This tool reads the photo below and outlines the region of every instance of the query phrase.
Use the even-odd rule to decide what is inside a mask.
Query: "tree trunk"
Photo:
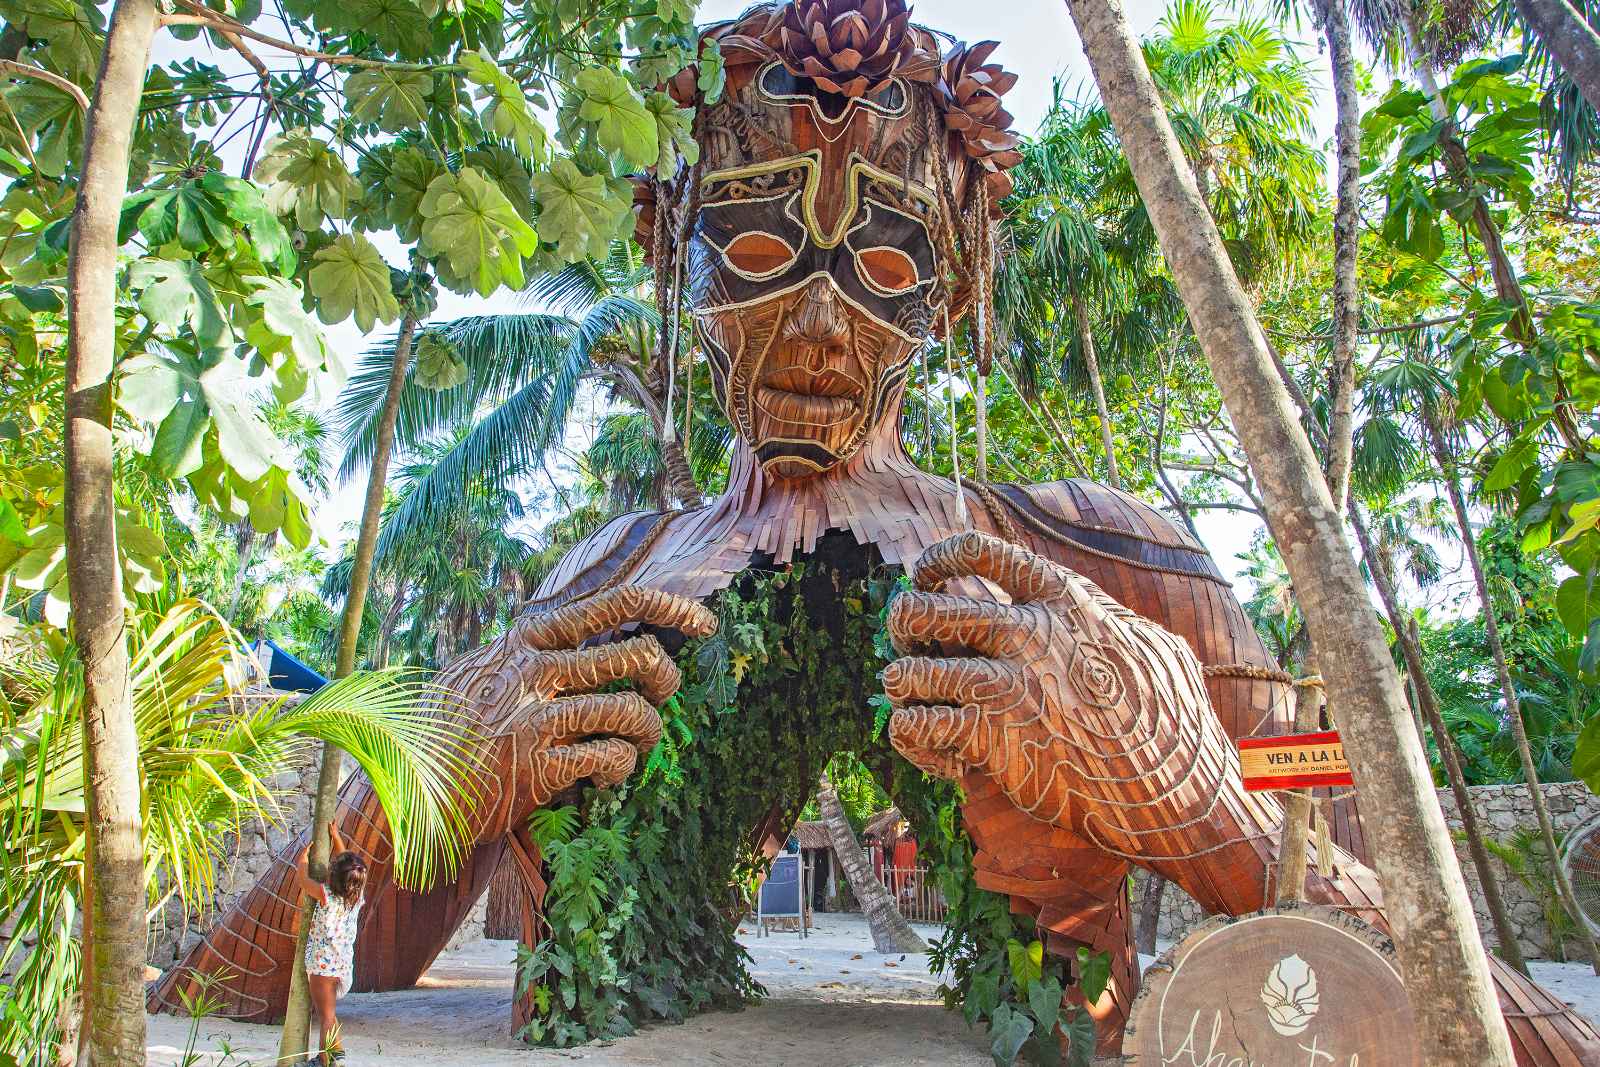
[[[987,384],[987,375],[980,373],[976,376],[975,388],[976,436],[976,448],[975,477],[980,482],[988,482],[988,449],[987,404],[986,388]]]
[[[1095,346],[1086,307],[1075,292],[1072,296],[1073,310],[1080,342],[1080,348],[1096,405],[1106,459],[1106,482],[1114,488],[1121,488],[1114,446],[1115,440]]]
[[[1166,880],[1152,871],[1148,872],[1142,890],[1137,916],[1135,936],[1136,949],[1141,953],[1153,955],[1156,951],[1162,901],[1167,884]]]
[[[1471,525],[1454,458],[1444,439],[1437,411],[1430,407],[1424,410],[1424,419],[1431,449],[1443,475],[1483,613],[1486,638],[1495,667],[1529,793],[1562,901],[1588,954],[1595,973],[1600,976],[1600,950],[1579,906],[1570,880],[1562,864],[1551,820],[1542,792],[1509,666]]]
[[[820,813],[829,834],[832,851],[839,861],[851,890],[867,919],[876,951],[884,953],[918,953],[927,951],[928,945],[911,927],[898,910],[896,903],[876,876],[860,845],[831,784],[824,778],[817,794]]]
[[[1435,692],[1426,674],[1415,628],[1406,624],[1387,560],[1376,551],[1359,507],[1351,500],[1348,511],[1351,524],[1406,663],[1420,712],[1427,720],[1434,733],[1449,784],[1462,822],[1463,832],[1499,941],[1501,959],[1526,976],[1528,971],[1507,912],[1498,877],[1489,857],[1454,741],[1442,718]]]
[[[1600,34],[1565,0],[1516,0],[1518,12],[1577,87],[1590,107],[1600,112]]]
[[[68,274],[68,347],[66,369],[65,519],[72,633],[84,671],[82,703],[88,878],[84,923],[84,1032],[91,1064],[107,1066],[144,1062],[146,1034],[143,991],[146,928],[138,737],[131,707],[125,609],[115,524],[113,413],[113,376],[116,352],[116,283],[119,217],[126,194],[131,142],[159,14],[152,0],[117,0],[86,121],[83,172],[72,222]]]
[[[675,437],[669,440],[663,437],[661,444],[662,461],[667,475],[672,494],[682,508],[693,508],[701,506],[702,499],[690,465],[679,440]]]
[[[1360,151],[1360,104],[1355,82],[1356,74],[1349,20],[1342,0],[1314,0],[1316,15],[1328,44],[1336,111],[1336,208],[1334,222],[1332,357],[1329,375],[1331,409],[1328,454],[1325,462],[1328,482],[1336,507],[1341,507],[1348,495],[1353,451],[1355,366],[1359,320],[1357,258],[1359,239]]]
[[[1197,335],[1266,501],[1271,533],[1281,550],[1313,635],[1328,688],[1338,694],[1346,748],[1365,799],[1384,819],[1386,832],[1374,841],[1375,865],[1385,888],[1386,912],[1397,943],[1404,982],[1411,994],[1420,1040],[1429,1064],[1511,1067],[1513,1056],[1461,873],[1394,665],[1315,456],[1276,372],[1263,334],[1177,141],[1139,48],[1115,0],[1068,0],[1091,67]]]
[[[1282,798],[1283,820],[1278,859],[1277,902],[1304,900],[1307,865],[1307,841],[1313,801],[1311,789],[1294,789],[1286,792]],[[1297,734],[1317,730],[1324,700],[1323,686],[1304,680],[1295,686],[1296,707],[1294,725]],[[1308,675],[1316,673],[1316,659],[1313,652],[1304,657],[1301,670]]]
[[[397,335],[384,404],[379,417],[361,521],[342,618],[334,677],[339,680],[353,673],[361,622],[369,587],[382,510],[384,488],[393,445],[399,403],[408,368],[418,318],[408,308]],[[279,1063],[296,1063],[306,1055],[310,1022],[310,1003],[302,959],[311,917],[311,902],[302,902],[289,996],[280,1040]],[[342,751],[335,746],[325,743],[318,777],[308,869],[313,878],[324,878],[330,850],[328,830],[335,812],[341,775]]]
[[[236,569],[232,581],[232,589],[226,618],[230,623],[236,625],[240,601],[247,571],[253,559],[257,533],[247,517],[239,523],[235,530],[236,556]]]

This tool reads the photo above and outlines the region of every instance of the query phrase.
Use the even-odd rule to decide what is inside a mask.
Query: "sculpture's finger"
[[[594,637],[630,623],[638,623],[677,630],[690,637],[704,637],[714,633],[717,627],[716,615],[696,601],[660,590],[634,586],[624,586],[518,621],[520,635],[534,648],[544,650],[571,649]]]
[[[896,649],[902,653],[908,653],[936,642],[945,642],[971,649],[985,656],[1005,658],[1020,653],[1030,639],[1049,625],[1041,610],[940,593],[904,592],[894,598],[888,614],[887,627]]]
[[[965,577],[980,577],[993,582],[1017,603],[1023,604],[1061,594],[1066,589],[1061,574],[1048,560],[1009,542],[969,530],[943,540],[924,551],[913,571],[913,582],[918,590],[937,591],[948,581]]]
[[[940,658],[932,657],[906,657],[890,663],[883,673],[885,693],[893,707],[899,708],[914,704],[937,705],[977,705],[988,711],[1003,713],[1014,709],[1026,699],[1026,682],[1018,670],[1005,662],[975,657]]]
[[[982,768],[990,758],[992,743],[989,724],[979,708],[970,705],[963,707],[941,706],[912,706],[895,711],[889,722],[889,738],[894,748],[924,771],[953,781],[969,768]]]
[[[531,758],[531,774],[536,805],[543,805],[562,792],[583,780],[589,779],[602,786],[618,784],[632,774],[637,762],[637,748],[628,742],[613,737],[538,751]]]
[[[653,636],[642,636],[587,649],[543,652],[540,670],[543,691],[550,696],[592,691],[619,680],[632,681],[651,706],[659,706],[674,694],[681,684],[681,672]]]
[[[540,707],[525,726],[535,750],[565,746],[586,738],[615,737],[632,743],[640,753],[648,753],[659,742],[662,732],[661,720],[654,707],[637,692],[587,694],[558,698]]]

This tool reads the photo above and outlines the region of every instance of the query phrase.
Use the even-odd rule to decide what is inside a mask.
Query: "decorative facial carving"
[[[832,468],[851,457],[880,418],[894,416],[908,364],[929,331],[940,288],[930,222],[936,215],[936,196],[927,186],[882,166],[886,158],[908,159],[916,106],[910,85],[895,78],[870,95],[848,98],[819,89],[772,62],[736,91],[764,114],[782,118],[788,153],[730,166],[702,174],[700,208],[686,260],[686,283],[698,333],[726,413],[769,472],[782,477],[802,477]]]
[[[721,100],[703,105],[695,126],[700,162],[680,179],[641,183],[636,198],[637,230],[659,272],[658,298],[672,308],[686,289],[699,348],[708,358],[720,405],[768,473],[796,479],[831,470],[853,457],[876,428],[897,417],[908,367],[942,309],[959,319],[990,272],[994,248],[989,235],[1015,142],[998,99],[1013,79],[987,60],[992,43],[943,55],[934,34],[911,23],[904,0],[788,0],[755,7],[737,20],[704,31],[719,46],[728,76]],[[698,102],[697,81],[690,71],[665,86],[682,103]]]

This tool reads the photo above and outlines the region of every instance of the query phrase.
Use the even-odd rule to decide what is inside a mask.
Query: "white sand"
[[[679,1026],[657,1024],[630,1038],[568,1050],[533,1050],[512,1041],[508,1032],[514,949],[510,942],[475,941],[443,956],[413,990],[351,995],[339,1003],[350,1067],[446,1065],[465,1067],[534,1067],[580,1061],[591,1067],[662,1067],[684,1065],[729,1065],[771,1067],[982,1067],[991,1063],[984,1034],[968,1030],[958,1014],[944,1011],[936,992],[941,978],[928,972],[927,955],[884,955],[874,952],[861,916],[822,914],[806,940],[791,932],[755,938],[753,923],[745,923],[739,939],[754,956],[753,975],[769,989],[770,998],[743,1011],[702,1014]],[[196,1063],[219,1067],[266,1066],[275,1056],[279,1029],[203,1019]],[[1600,981],[1587,964],[1531,962],[1534,978],[1590,1018],[1600,1018]],[[166,1016],[151,1016],[148,1064],[169,1067],[181,1063],[190,1020]],[[937,934],[937,927],[918,927],[925,936]]]
[[[511,1041],[509,1030],[514,948],[510,942],[476,941],[443,956],[413,990],[352,995],[339,1002],[350,1067],[373,1065],[460,1065],[464,1067],[536,1067],[579,1060],[591,1067],[656,1067],[660,1065],[771,1065],[775,1067],[980,1067],[991,1063],[983,1033],[969,1031],[959,1015],[944,1010],[936,992],[940,979],[928,972],[927,955],[884,955],[875,952],[861,916],[820,914],[808,938],[786,932],[755,938],[753,923],[746,923],[739,939],[754,956],[753,973],[772,995],[744,1011],[702,1014],[681,1025],[655,1025],[630,1038],[568,1050],[533,1050]],[[196,1049],[207,1054],[197,1062],[212,1065],[270,1064],[276,1052],[278,1028],[205,1019]],[[189,1019],[151,1016],[148,1064],[178,1065],[187,1039]],[[918,927],[927,937],[937,934],[937,927]]]

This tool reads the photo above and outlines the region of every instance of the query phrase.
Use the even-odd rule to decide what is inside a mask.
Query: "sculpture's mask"
[[[983,166],[949,125],[954,94],[944,86],[937,43],[928,32],[912,25],[900,0],[803,0],[754,10],[737,23],[711,29],[729,66],[724,97],[702,109],[697,128],[702,163],[690,174],[699,197],[680,196],[679,211],[697,207],[682,256],[682,281],[723,410],[769,474],[799,478],[831,469],[853,456],[874,428],[897,415],[908,368],[946,302],[960,300],[937,236],[945,218],[956,218],[983,173],[1003,180],[1003,165]],[[1009,122],[993,92],[985,158],[1007,165],[1015,139],[994,127],[995,114]],[[956,50],[957,82],[968,68],[980,78],[1011,78],[965,48]],[[658,255],[658,270],[678,268]],[[977,208],[987,225],[987,197]]]

